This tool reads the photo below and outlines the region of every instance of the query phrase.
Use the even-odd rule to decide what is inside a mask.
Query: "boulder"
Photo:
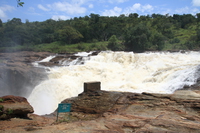
[[[10,95],[6,96],[0,97],[0,117],[1,121],[3,118],[3,120],[8,119],[15,117],[22,118],[26,118],[27,116],[27,114],[32,113],[34,112],[32,107],[28,102],[26,98],[17,96]]]

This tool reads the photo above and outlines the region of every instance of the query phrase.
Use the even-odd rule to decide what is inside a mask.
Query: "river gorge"
[[[0,53],[0,97],[0,102],[2,111],[0,115],[0,131],[5,133],[10,132],[65,132],[73,133],[88,132],[94,133],[111,132],[121,133],[136,132],[191,132],[198,133],[200,130],[200,116],[199,118],[200,106],[199,73],[200,53],[196,51],[164,52],[149,52],[141,53],[104,51],[100,52],[84,52],[72,54],[67,53],[55,54],[47,52],[39,52],[21,51],[23,52],[4,53]],[[59,121],[56,122],[58,104],[61,103],[71,103],[71,110],[68,121],[63,115],[59,116]],[[97,81],[101,83],[100,89],[93,92],[85,92],[85,82],[89,83],[92,81]],[[13,112],[10,115],[9,110]]]

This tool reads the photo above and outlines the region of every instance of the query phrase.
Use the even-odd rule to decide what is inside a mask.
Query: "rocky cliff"
[[[46,70],[39,68],[35,68],[31,63],[35,61],[38,61],[50,55],[51,55],[51,53],[45,52],[30,52],[26,51],[28,52],[24,52],[4,53],[0,53],[0,96],[7,95],[27,96],[28,96],[36,84],[37,84],[42,80],[46,78],[47,78],[44,72]]]

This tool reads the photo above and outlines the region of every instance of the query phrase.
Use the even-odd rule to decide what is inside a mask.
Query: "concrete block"
[[[94,92],[100,90],[101,89],[100,84],[102,83],[98,81],[95,81],[91,82],[85,82],[84,85],[84,92]]]

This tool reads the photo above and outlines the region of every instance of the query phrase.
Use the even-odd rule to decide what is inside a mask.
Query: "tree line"
[[[107,48],[111,50],[123,50],[140,52],[148,50],[161,50],[170,48],[173,49],[183,49],[190,50],[199,49],[200,45],[200,13],[195,14],[197,15],[185,14],[181,15],[177,14],[171,15],[165,14],[167,15],[156,14],[139,16],[137,13],[132,13],[127,16],[123,14],[117,17],[100,16],[100,15],[91,13],[89,16],[79,17],[75,17],[69,20],[60,20],[56,21],[51,19],[41,22],[36,21],[34,22],[30,22],[27,20],[23,23],[20,18],[14,18],[4,23],[0,20],[0,47],[27,46],[36,46],[39,44],[49,44],[55,42],[59,42],[60,45],[64,45],[75,44],[83,42],[89,43],[103,41],[108,41]]]

